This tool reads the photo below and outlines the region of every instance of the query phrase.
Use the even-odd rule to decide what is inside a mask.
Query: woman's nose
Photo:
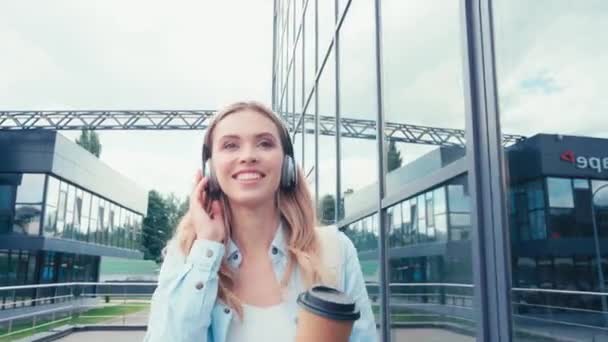
[[[253,156],[249,156],[247,157],[241,158],[240,162],[243,163],[256,163],[257,161],[257,157]]]
[[[240,157],[240,162],[243,163],[254,163],[258,161],[258,158],[255,149],[251,148],[244,148],[242,153]]]

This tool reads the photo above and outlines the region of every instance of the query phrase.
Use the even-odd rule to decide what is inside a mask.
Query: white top
[[[240,321],[238,315],[234,315],[229,327],[226,342],[265,341],[295,341],[296,324],[292,319],[286,302],[285,301],[280,304],[268,307],[259,307],[243,304],[243,321]]]

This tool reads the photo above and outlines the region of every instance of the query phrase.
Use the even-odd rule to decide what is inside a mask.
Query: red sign
[[[573,151],[569,150],[568,150],[561,154],[561,160],[567,161],[571,163],[574,163],[575,161],[575,156]]]

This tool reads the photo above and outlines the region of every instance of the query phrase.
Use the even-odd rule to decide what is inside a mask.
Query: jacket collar
[[[279,224],[274,237],[271,243],[268,253],[273,260],[275,256],[280,255],[282,256],[287,255],[287,244],[285,238],[285,225],[282,218],[279,220]],[[229,237],[228,246],[228,253],[226,254],[229,262],[233,267],[239,267],[242,260],[242,256],[240,251],[238,247],[234,241]]]

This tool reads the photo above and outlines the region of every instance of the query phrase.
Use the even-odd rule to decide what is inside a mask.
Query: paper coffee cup
[[[297,302],[301,308],[298,315],[298,325],[296,333],[296,342],[333,342],[348,341],[355,321],[360,318],[360,313],[357,309],[353,300],[344,293],[336,289],[325,286],[315,286],[309,290],[300,294],[298,297]]]

